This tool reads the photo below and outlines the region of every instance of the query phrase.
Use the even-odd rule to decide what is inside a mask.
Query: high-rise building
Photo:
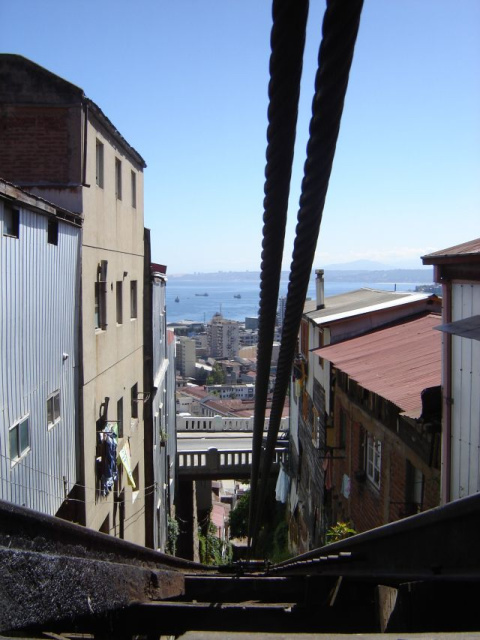
[[[210,357],[217,358],[233,358],[237,355],[239,348],[239,330],[240,326],[238,322],[225,319],[220,313],[216,313],[207,325],[207,331],[209,351]]]
[[[178,336],[176,342],[176,351],[175,362],[177,371],[185,378],[195,378],[196,351],[196,344],[195,340],[184,336]]]

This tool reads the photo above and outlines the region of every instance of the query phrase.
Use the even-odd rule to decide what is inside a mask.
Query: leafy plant
[[[232,548],[230,544],[221,540],[216,534],[216,526],[209,520],[208,522],[206,535],[202,531],[200,527],[198,531],[199,547],[200,560],[202,564],[209,565],[216,565],[229,564],[232,559]]]
[[[180,531],[178,521],[174,518],[168,516],[167,531],[167,545],[166,552],[171,555],[175,556],[176,554],[177,542]]]
[[[339,521],[334,525],[327,530],[326,534],[326,538],[327,544],[329,544],[345,539],[354,535],[357,533],[351,526],[351,523],[348,523]]]
[[[234,538],[240,538],[248,536],[248,526],[250,502],[250,492],[246,491],[237,501],[234,509],[230,513],[229,521],[230,531],[230,536]]]

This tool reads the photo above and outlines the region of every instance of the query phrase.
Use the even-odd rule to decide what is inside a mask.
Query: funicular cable
[[[296,231],[280,350],[266,445],[261,467],[259,483],[252,506],[254,521],[251,537],[254,545],[257,539],[261,514],[266,496],[266,487],[270,471],[292,367],[296,343],[312,268],[329,180],[333,163],[353,55],[358,31],[363,0],[330,0],[327,4],[322,27],[323,38],[320,45],[310,128],[310,136],[307,148],[307,157],[304,168]]]
[[[269,97],[266,161],[264,193],[264,219],[260,284],[259,329],[254,421],[252,446],[251,503],[254,505],[261,461],[261,451],[264,428],[273,340],[278,299],[290,184],[295,141],[306,26],[308,11],[308,0],[274,0],[272,8],[272,18]],[[253,525],[253,514],[250,509],[249,531]]]

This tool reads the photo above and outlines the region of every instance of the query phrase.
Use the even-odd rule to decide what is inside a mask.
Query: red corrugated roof
[[[363,387],[392,402],[403,411],[413,411],[421,408],[421,393],[425,388],[441,385],[441,334],[433,328],[439,324],[439,316],[435,314],[427,314],[344,342],[318,349],[312,352],[331,362],[340,370],[346,373]]]
[[[480,238],[479,238],[441,250],[434,252],[422,257],[424,264],[435,264],[443,259],[460,258],[468,257],[474,259],[480,258]]]

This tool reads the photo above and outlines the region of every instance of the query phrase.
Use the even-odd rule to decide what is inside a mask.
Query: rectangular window
[[[121,438],[123,437],[123,397],[121,397],[117,402],[117,417],[118,433],[118,437]]]
[[[309,352],[309,327],[308,322],[302,320],[301,324],[300,333],[300,348],[301,352],[304,356],[308,358]]]
[[[29,416],[27,416],[11,427],[9,431],[9,450],[11,461],[14,462],[20,459],[30,448],[29,435]]]
[[[47,426],[50,430],[60,419],[60,391],[56,390],[47,400]]]
[[[4,235],[16,238],[19,238],[19,210],[5,204],[4,207],[4,212],[3,235]]]
[[[118,325],[123,323],[123,281],[116,281],[116,321]]]
[[[121,201],[122,197],[122,163],[117,157],[115,160],[115,178],[116,194],[116,198]]]
[[[100,188],[104,188],[104,146],[97,138],[96,143],[96,183]]]
[[[138,385],[136,382],[131,388],[131,416],[134,420],[138,418]]]
[[[137,464],[134,469],[132,473],[133,480],[132,493],[132,504],[136,500],[139,494],[140,485],[139,478],[139,471],[138,464]]]
[[[133,171],[131,171],[131,195],[132,199],[131,203],[133,208],[136,208],[136,202],[137,198],[136,189],[136,173]]]
[[[52,218],[48,218],[47,243],[54,245],[58,245],[58,220]]]
[[[405,516],[413,515],[423,510],[423,501],[424,479],[422,472],[413,465],[407,459],[406,464],[405,491]]]
[[[343,408],[341,408],[340,411],[339,437],[339,447],[344,448],[346,447],[347,423],[347,415]]]
[[[95,316],[95,328],[104,330],[107,326],[107,310],[106,306],[107,302],[107,273],[108,261],[102,260],[99,265],[97,271],[97,280],[95,284],[94,312]]]
[[[137,318],[137,282],[136,280],[132,280],[130,284],[130,298],[131,314],[131,318],[133,319]]]
[[[366,440],[366,472],[367,476],[374,485],[379,488],[380,487],[381,471],[381,442],[367,433]]]

